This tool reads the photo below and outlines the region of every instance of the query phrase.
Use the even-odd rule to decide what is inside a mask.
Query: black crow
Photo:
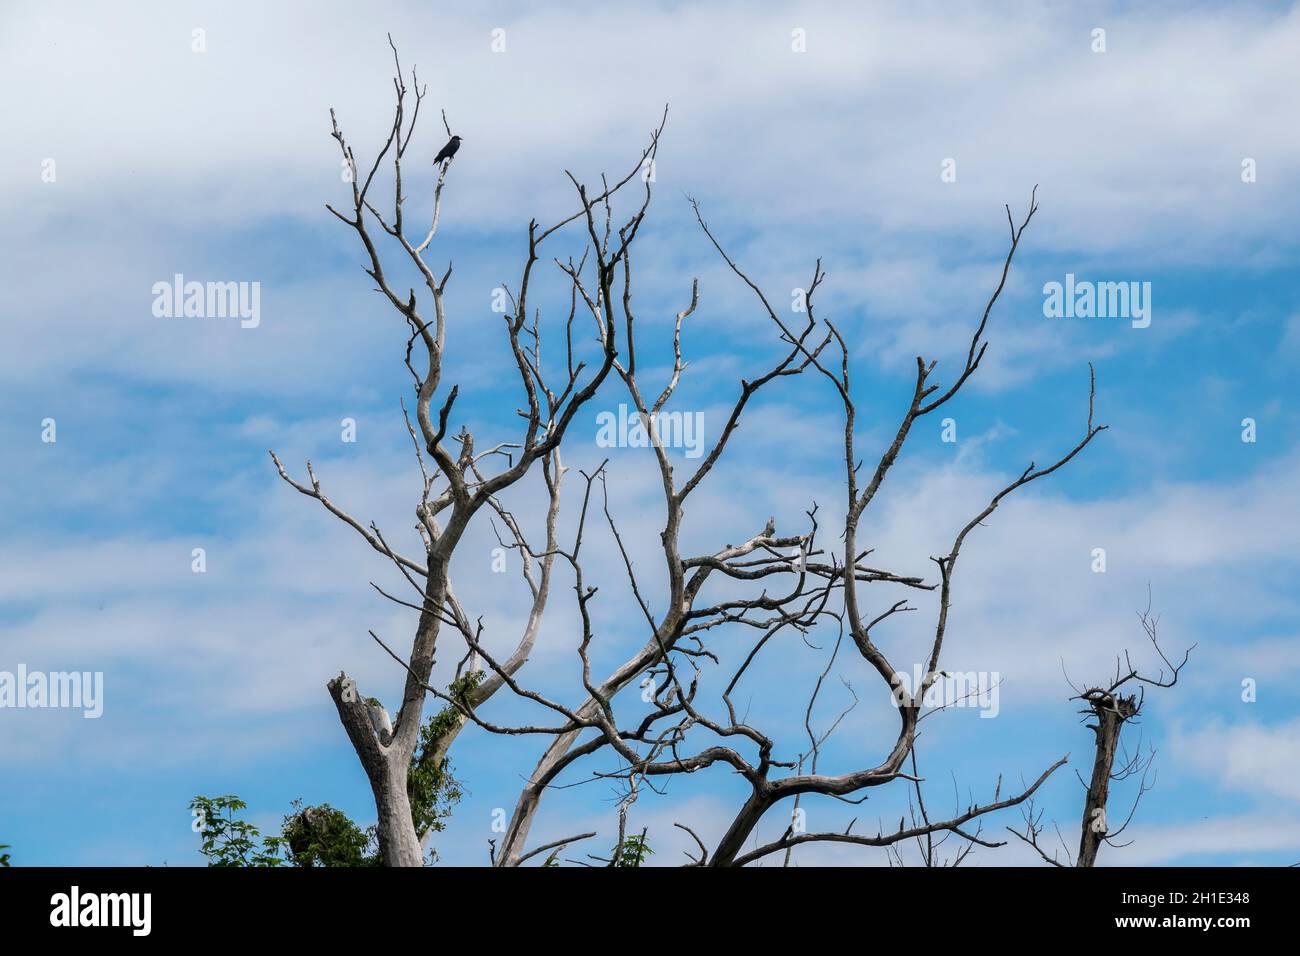
[[[461,137],[457,135],[453,135],[445,146],[438,153],[433,162],[434,166],[453,157],[459,149],[461,142]]]

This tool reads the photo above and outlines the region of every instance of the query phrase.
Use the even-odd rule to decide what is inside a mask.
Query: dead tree
[[[1127,753],[1122,740],[1124,728],[1137,723],[1143,711],[1146,687],[1168,688],[1174,686],[1195,645],[1186,650],[1181,661],[1176,664],[1165,654],[1158,640],[1159,617],[1152,617],[1149,593],[1146,609],[1138,613],[1139,621],[1163,665],[1154,677],[1144,675],[1134,666],[1127,650],[1122,663],[1117,661],[1113,677],[1106,684],[1075,689],[1074,699],[1084,703],[1082,711],[1094,736],[1094,758],[1090,779],[1084,785],[1085,794],[1078,849],[1072,864],[1078,867],[1094,867],[1101,844],[1121,845],[1113,843],[1129,826],[1143,797],[1155,783],[1147,777],[1153,766],[1155,753],[1151,748],[1144,755],[1140,742]],[[1057,866],[1071,865],[1069,850],[1058,830],[1065,862],[1055,850],[1048,854],[1040,839],[1045,827],[1030,803],[1025,813],[1025,828],[1023,832],[1007,827],[1012,833],[1033,847],[1045,861]],[[1138,778],[1138,788],[1124,822],[1113,829],[1108,814],[1112,783]],[[1122,764],[1116,769],[1117,755]]]
[[[1092,773],[1085,796],[1080,841],[1076,865],[1080,867],[1093,867],[1102,842],[1111,842],[1127,827],[1143,794],[1150,788],[1145,777],[1154,756],[1142,757],[1140,749],[1116,772],[1115,761],[1123,728],[1141,716],[1147,686],[1165,688],[1174,686],[1195,645],[1186,651],[1181,662],[1174,664],[1160,647],[1157,631],[1159,619],[1152,617],[1149,599],[1147,608],[1139,614],[1140,622],[1163,665],[1156,677],[1143,676],[1133,665],[1127,652],[1123,669],[1117,664],[1113,679],[1106,685],[1087,688],[1075,697],[1085,704],[1084,712],[1095,722],[1088,725],[1095,735],[1095,756]],[[1128,817],[1119,828],[1109,829],[1107,810],[1111,782],[1141,775],[1139,788]],[[1125,694],[1124,689],[1136,686],[1136,692]]]
[[[424,94],[412,72],[415,104],[407,123],[405,84],[397,64],[395,117],[387,141],[363,177],[337,121],[332,132],[354,176],[347,212],[329,211],[356,233],[365,254],[365,271],[409,330],[406,363],[414,382],[416,425],[407,422],[424,481],[415,516],[424,551],[421,561],[399,554],[373,524],[367,527],[329,500],[309,463],[307,485],[294,480],[276,460],[282,478],[353,528],[400,572],[419,599],[381,593],[418,614],[409,651],[372,636],[405,671],[404,695],[394,720],[343,675],[329,684],[342,723],[373,786],[383,860],[390,865],[419,865],[422,835],[412,824],[408,786],[427,694],[451,717],[429,750],[437,759],[470,721],[487,733],[538,736],[545,744],[490,862],[508,868],[591,835],[581,834],[528,849],[528,835],[546,794],[564,774],[621,788],[619,857],[631,799],[679,775],[724,770],[744,780],[749,792],[711,849],[687,823],[677,823],[700,847],[695,865],[740,866],[808,844],[834,842],[885,848],[936,835],[987,848],[1002,845],[979,835],[982,816],[1026,802],[1067,759],[1056,760],[1018,793],[1004,796],[1000,777],[991,797],[935,820],[922,805],[919,820],[876,832],[786,830],[778,840],[747,848],[768,812],[818,794],[853,804],[873,788],[900,781],[920,789],[913,748],[950,630],[951,595],[960,552],[967,539],[1013,492],[1064,467],[1106,427],[1093,424],[1093,385],[1082,432],[1051,464],[1029,464],[960,529],[934,562],[936,578],[879,568],[859,539],[863,520],[916,425],[955,398],[982,363],[990,318],[1037,203],[1017,223],[1008,206],[1009,249],[960,367],[947,385],[939,383],[936,362],[916,358],[915,377],[892,439],[866,473],[860,459],[849,347],[835,325],[818,317],[813,302],[826,275],[817,259],[798,322],[785,317],[718,240],[691,199],[698,225],[732,273],[750,290],[775,339],[771,359],[739,383],[730,410],[702,460],[681,475],[656,426],[684,375],[683,332],[701,302],[698,280],[672,326],[673,365],[662,388],[650,387],[638,366],[632,245],[650,206],[652,177],[643,176],[629,214],[615,216],[615,202],[658,150],[662,121],[631,173],[592,192],[570,175],[580,210],[547,228],[529,223],[526,261],[503,330],[526,399],[522,435],[480,451],[466,429],[448,439],[458,388],[445,389],[441,375],[449,325],[443,298],[452,268],[438,276],[424,259],[436,236],[447,162],[434,184],[431,225],[417,241],[404,227],[403,163]],[[807,374],[824,378],[842,415],[844,498],[836,513],[836,547],[823,550],[817,542],[822,511],[810,501],[806,528],[778,532],[773,519],[755,521],[749,538],[691,554],[681,549],[688,504],[737,440],[738,425],[759,399],[788,378]],[[832,630],[897,709],[899,729],[865,764],[823,773],[820,748],[828,732],[812,730],[813,690],[805,723],[811,748],[798,754],[736,710],[735,695],[756,658],[796,634],[806,643]],[[646,429],[662,495],[662,589],[653,593],[641,583],[608,500],[608,461],[584,471],[575,534],[561,543],[558,528],[561,446],[579,410],[606,388],[619,389]],[[471,521],[485,511],[505,526],[504,544],[520,553],[533,601],[527,624],[508,657],[489,652],[480,622],[456,599],[451,560]],[[600,527],[619,552],[629,608],[642,629],[641,646],[603,677],[593,671],[591,649],[599,634],[591,604],[601,592],[585,562],[584,538]],[[572,635],[576,702],[557,701],[528,686],[521,671],[537,638],[554,580],[561,573],[570,584],[581,632]],[[542,362],[542,312],[529,292],[543,242],[574,223],[582,254],[552,257],[570,291],[559,376]],[[901,594],[935,599],[921,686],[909,689],[877,638],[897,614],[915,610]],[[501,495],[539,471],[549,495],[542,542],[534,544]],[[430,684],[435,652],[445,628],[465,645],[456,680],[447,690]],[[425,289],[400,294],[385,273],[379,241],[390,243],[421,275]],[[506,690],[547,716],[534,723],[502,724],[485,705]],[[391,216],[382,215],[371,188],[385,159],[392,161],[394,192]],[[621,693],[636,682],[653,688],[648,713],[633,715]],[[748,639],[733,671],[719,656]],[[599,356],[590,366],[574,357],[586,346]],[[722,688],[714,701],[702,690],[716,679]],[[508,466],[491,471],[504,452]]]

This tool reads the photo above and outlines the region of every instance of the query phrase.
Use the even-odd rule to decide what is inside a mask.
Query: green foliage
[[[7,852],[0,852],[0,867],[11,867],[10,854]],[[4,851],[10,849],[10,845],[4,844],[0,844],[0,851]]]
[[[288,857],[292,865],[300,867],[360,867],[377,866],[380,862],[374,826],[363,831],[342,811],[325,804],[304,808],[300,799],[293,802],[294,812],[284,816],[282,838],[288,848]]]
[[[255,826],[238,818],[237,813],[245,809],[248,804],[232,794],[213,798],[197,796],[192,799],[189,806],[194,815],[202,841],[200,851],[208,860],[208,866],[227,867],[269,867],[285,865],[284,840],[279,837],[263,837]]]
[[[615,847],[610,863],[614,867],[641,867],[649,856],[654,852],[648,844],[644,829],[640,835],[625,837],[622,842]]]
[[[442,832],[454,806],[463,797],[463,788],[452,774],[450,761],[440,743],[457,725],[462,717],[456,707],[449,705],[430,717],[421,729],[420,738],[409,769],[407,788],[413,823],[417,834],[422,841],[430,832]],[[484,673],[475,671],[453,682],[449,687],[449,696],[460,702],[481,683]],[[431,858],[436,859],[436,852],[430,850]]]
[[[328,805],[304,808],[300,800],[293,803],[294,812],[284,816],[281,835],[264,837],[256,826],[237,817],[248,805],[233,794],[214,798],[197,795],[190,803],[202,840],[200,851],[208,860],[208,866],[241,867],[269,867],[289,865],[299,867],[328,866],[361,867],[378,865],[379,859],[373,827],[363,832],[343,812]]]

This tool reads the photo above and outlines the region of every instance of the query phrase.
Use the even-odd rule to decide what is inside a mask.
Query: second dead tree
[[[1092,772],[1086,788],[1077,856],[1070,866],[1094,867],[1101,844],[1111,842],[1127,828],[1143,795],[1151,788],[1147,775],[1153,764],[1154,750],[1143,755],[1139,745],[1129,757],[1126,753],[1119,769],[1115,768],[1116,759],[1123,751],[1121,739],[1125,726],[1136,722],[1142,713],[1146,686],[1165,688],[1174,686],[1195,645],[1188,648],[1180,662],[1174,664],[1160,647],[1157,630],[1160,618],[1152,617],[1149,594],[1147,608],[1137,615],[1163,666],[1154,678],[1139,672],[1126,651],[1123,664],[1117,662],[1114,676],[1108,684],[1076,691],[1074,699],[1084,702],[1083,714],[1093,722],[1086,724],[1094,733],[1094,759]],[[1108,811],[1111,783],[1140,776],[1139,788],[1126,819],[1117,829],[1110,829]],[[1054,853],[1049,856],[1038,840],[1045,828],[1030,802],[1025,813],[1025,833],[1008,827],[1011,832],[1035,848],[1043,859],[1057,866],[1065,866]],[[1126,689],[1134,689],[1132,693],[1122,693]]]

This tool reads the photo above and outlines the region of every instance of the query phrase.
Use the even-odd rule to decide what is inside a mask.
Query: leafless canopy
[[[957,863],[975,846],[1000,846],[980,835],[981,817],[1026,802],[1067,759],[1062,756],[1013,794],[998,784],[989,798],[939,818],[925,804],[914,751],[926,693],[939,677],[959,556],[968,537],[1013,493],[1067,465],[1106,427],[1093,424],[1094,383],[1090,383],[1084,428],[1047,464],[1030,463],[960,527],[928,573],[877,567],[859,537],[864,518],[918,423],[951,402],[978,370],[989,346],[990,320],[1036,206],[1035,197],[1018,220],[1007,207],[1009,242],[999,277],[977,320],[962,364],[945,382],[935,362],[920,357],[891,440],[870,463],[861,458],[850,346],[837,326],[817,313],[817,292],[827,278],[820,259],[814,264],[802,313],[784,313],[723,245],[691,198],[697,224],[772,330],[772,358],[736,383],[729,411],[699,460],[683,473],[653,428],[687,371],[683,345],[704,295],[693,278],[671,328],[672,369],[658,391],[645,381],[637,360],[638,326],[632,285],[635,244],[650,206],[654,178],[637,174],[656,158],[668,110],[625,176],[590,188],[569,173],[577,211],[547,226],[529,222],[525,257],[502,330],[523,392],[520,433],[483,446],[463,426],[450,438],[459,390],[441,378],[451,322],[443,299],[453,271],[428,265],[443,240],[437,226],[452,159],[437,171],[428,228],[412,233],[404,213],[404,164],[425,94],[413,70],[408,88],[394,49],[396,107],[389,135],[373,161],[362,167],[332,113],[332,134],[353,175],[349,203],[329,211],[357,236],[369,278],[409,330],[405,360],[414,386],[414,424],[407,420],[423,483],[414,513],[423,551],[414,557],[396,551],[377,527],[355,518],[329,499],[309,462],[304,484],[274,460],[284,480],[353,528],[398,570],[413,592],[406,597],[380,592],[418,615],[408,647],[373,636],[407,675],[396,718],[362,696],[344,674],[329,684],[338,713],[374,789],[383,855],[391,865],[419,865],[426,836],[413,832],[405,785],[427,696],[457,716],[432,759],[442,759],[461,729],[471,723],[490,734],[539,736],[543,753],[524,780],[508,826],[491,851],[494,865],[513,867],[591,835],[584,833],[529,849],[528,835],[548,790],[583,780],[606,780],[618,788],[620,846],[628,808],[644,787],[660,792],[676,774],[726,773],[744,780],[746,793],[721,837],[706,842],[687,819],[676,824],[697,846],[692,864],[742,866],[816,842],[891,848],[916,840],[931,864],[943,840],[957,841]],[[737,443],[741,417],[786,378],[817,375],[836,398],[843,432],[843,498],[834,510],[834,545],[820,543],[823,510],[809,501],[806,526],[786,530],[757,519],[747,540],[683,554],[686,505]],[[607,494],[608,461],[578,473],[576,532],[560,539],[560,491],[567,477],[560,450],[577,416],[598,394],[631,403],[653,441],[647,453],[661,485],[661,583],[652,592],[638,575]],[[461,603],[453,586],[452,557],[471,522],[485,511],[520,562],[532,610],[509,655],[490,652],[481,620]],[[815,632],[837,636],[804,714],[807,745],[788,753],[777,731],[761,728],[736,706],[736,692],[759,655]],[[852,701],[830,726],[815,727],[813,707],[843,651],[861,658],[879,693],[897,702],[898,733],[871,746],[861,765],[825,770],[823,745],[859,697],[846,683]],[[779,803],[794,809],[809,794],[859,803],[871,789],[900,780],[915,791],[914,817],[894,827],[808,832],[791,825],[777,840],[752,841],[760,820]],[[590,652],[602,638],[591,609],[598,595],[584,545],[593,534],[608,535],[620,557],[640,641],[621,665],[599,673]],[[526,671],[556,579],[569,585],[580,633],[552,635],[572,649],[574,690],[567,698],[545,695],[526,682]],[[923,683],[909,694],[878,638],[898,614],[916,611],[907,598],[935,598]],[[554,266],[570,291],[557,323],[545,327],[533,291],[536,270]],[[539,473],[547,493],[545,515],[515,516],[502,496],[527,476]],[[452,640],[463,680],[445,689],[430,683],[435,653],[445,640]],[[539,714],[534,723],[504,723],[488,703],[503,692],[528,703]],[[390,283],[381,246],[416,267],[424,288],[402,291]],[[748,647],[716,696],[703,691],[705,670],[721,668],[720,648]],[[391,164],[394,202],[382,212],[371,188],[384,164]],[[651,688],[648,712],[619,695],[632,684]],[[543,341],[559,341],[559,373],[542,361]],[[550,254],[550,244],[581,245],[579,253]],[[576,358],[594,347],[597,361]]]

